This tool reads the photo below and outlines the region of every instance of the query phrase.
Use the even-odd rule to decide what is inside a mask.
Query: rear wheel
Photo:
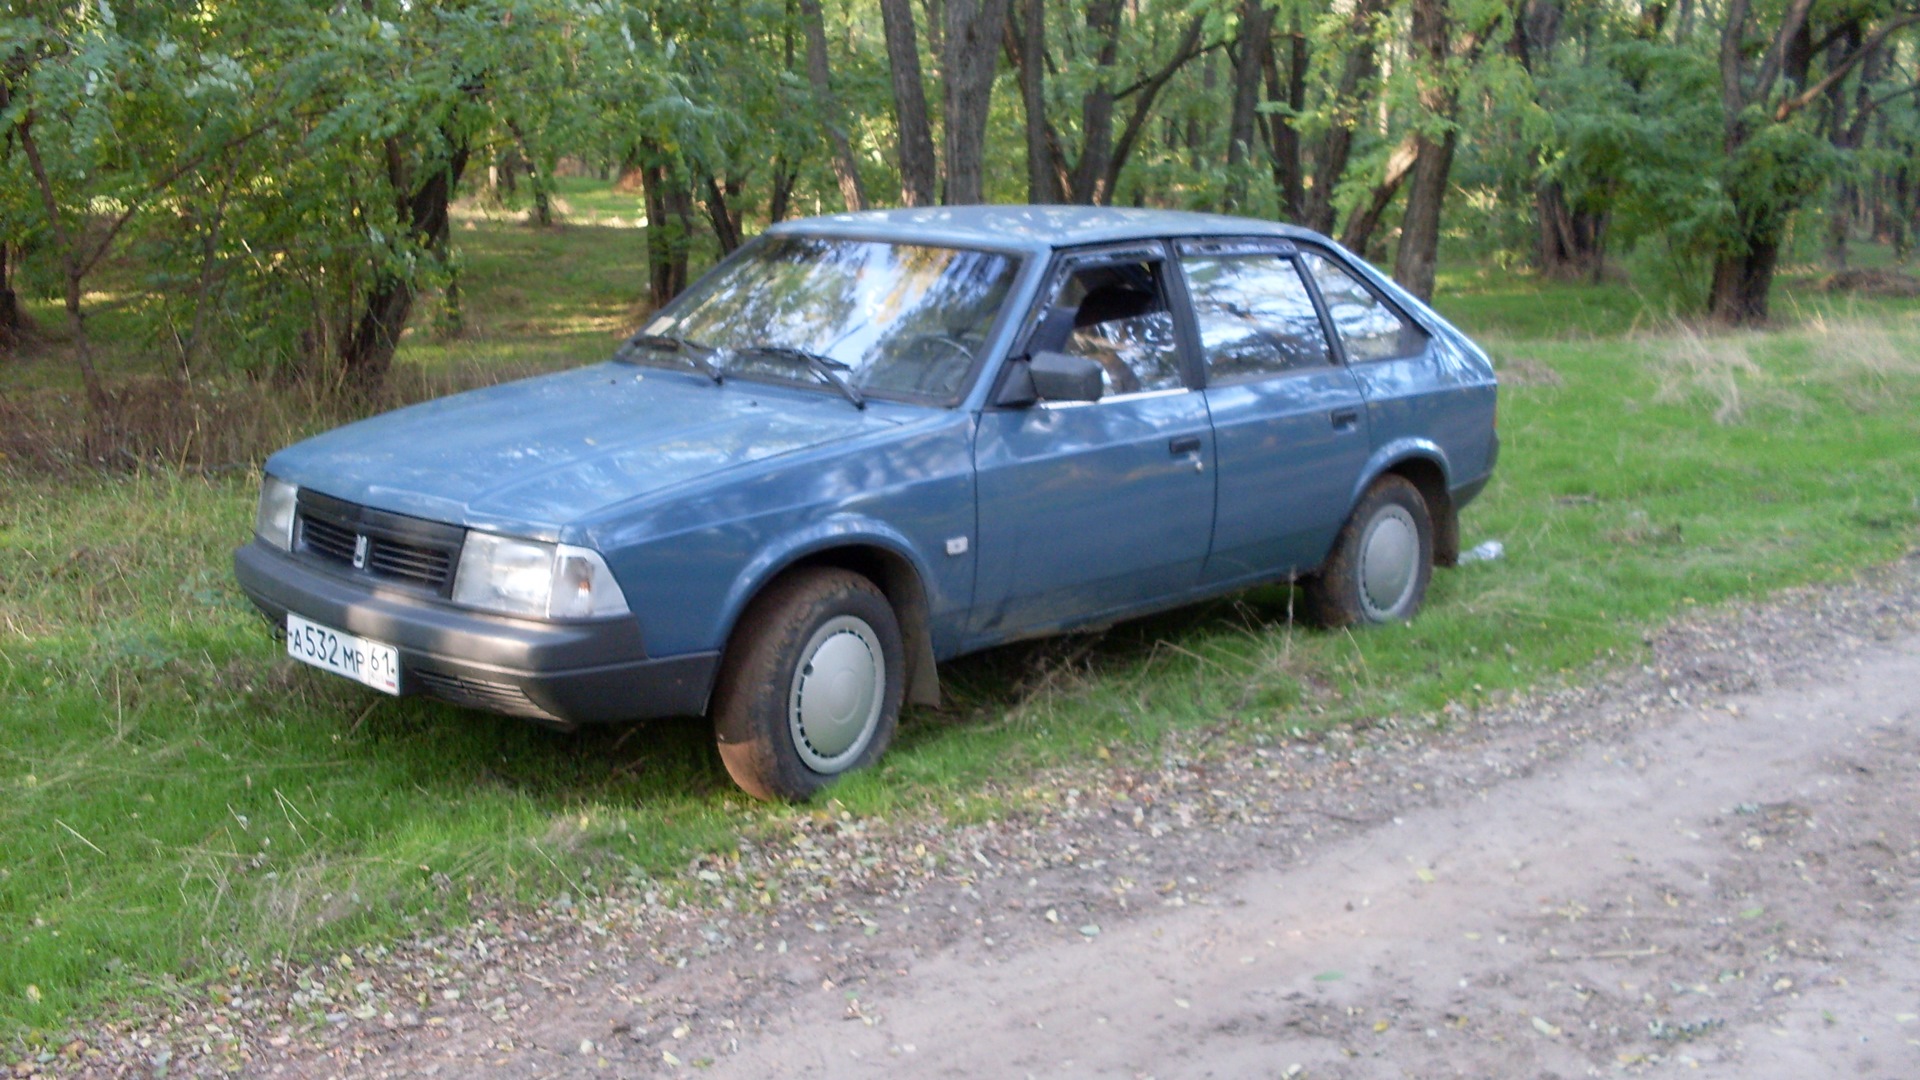
[[[871,764],[884,752],[896,728],[904,687],[904,651],[897,620],[885,596],[868,579],[842,569],[818,568],[798,571],[774,583],[748,607],[728,647],[711,713],[720,754],[733,781],[750,794],[763,799],[805,800],[846,772]]]
[[[1363,496],[1340,533],[1325,565],[1304,583],[1310,610],[1316,621],[1327,627],[1402,622],[1410,620],[1420,607],[1431,578],[1433,563],[1433,525],[1425,500],[1412,482],[1391,473],[1375,482]]]

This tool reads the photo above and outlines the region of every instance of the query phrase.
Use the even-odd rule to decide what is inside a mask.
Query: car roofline
[[[863,211],[785,221],[769,227],[767,236],[829,236],[838,238],[913,243],[987,250],[1023,255],[1044,255],[1058,249],[1142,239],[1174,239],[1186,237],[1268,237],[1326,243],[1326,238],[1304,228],[1261,219],[1185,211],[1106,207],[1001,204]]]

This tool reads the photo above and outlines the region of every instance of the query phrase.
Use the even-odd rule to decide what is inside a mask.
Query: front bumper
[[[632,617],[578,622],[536,622],[463,610],[435,601],[327,573],[256,541],[235,551],[234,566],[239,584],[258,608],[283,625],[287,612],[395,647],[400,655],[401,694],[422,693],[459,705],[566,725],[703,714],[720,656],[717,651],[648,659],[637,622]]]

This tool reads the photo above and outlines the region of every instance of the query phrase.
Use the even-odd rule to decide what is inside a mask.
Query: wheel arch
[[[1433,531],[1433,555],[1435,566],[1450,567],[1458,563],[1460,545],[1457,509],[1451,494],[1450,475],[1445,456],[1438,446],[1423,440],[1407,440],[1381,449],[1370,464],[1353,496],[1354,503],[1379,477],[1390,474],[1398,475],[1414,485],[1427,505]]]
[[[873,582],[887,599],[899,623],[906,664],[905,700],[911,704],[937,706],[940,702],[938,674],[932,638],[930,607],[923,571],[909,554],[904,541],[870,533],[855,536],[843,533],[799,543],[775,555],[764,558],[731,598],[722,648],[730,645],[738,623],[751,603],[777,581],[810,568],[829,567],[856,573]]]

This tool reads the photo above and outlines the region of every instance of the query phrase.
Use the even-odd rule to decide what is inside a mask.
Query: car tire
[[[831,567],[797,571],[773,583],[748,606],[726,651],[710,712],[719,753],[731,778],[749,794],[761,799],[806,800],[845,773],[871,765],[884,753],[897,727],[906,673],[901,631],[889,602],[874,584],[858,574]]]
[[[1432,576],[1434,531],[1427,503],[1416,487],[1401,476],[1388,474],[1369,487],[1343,527],[1325,564],[1303,582],[1308,612],[1315,622],[1328,628],[1406,622],[1419,610]]]

